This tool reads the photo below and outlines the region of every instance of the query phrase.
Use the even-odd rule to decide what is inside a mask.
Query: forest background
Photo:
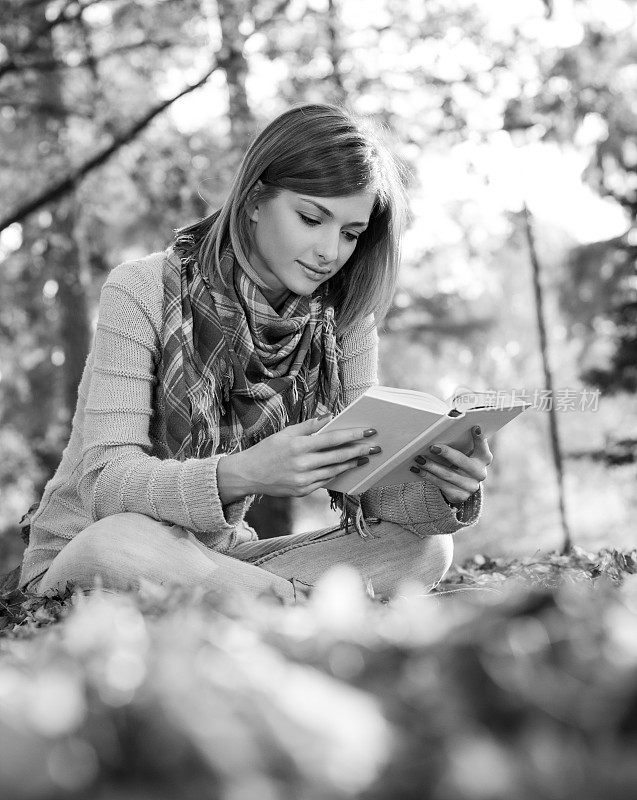
[[[79,382],[96,321],[100,288],[111,267],[167,245],[174,229],[220,206],[245,146],[260,127],[291,104],[302,101],[341,101],[384,122],[393,147],[410,170],[411,225],[406,237],[400,286],[381,332],[380,382],[448,396],[457,385],[518,392],[530,399],[534,407],[491,441],[495,459],[488,478],[486,507],[480,524],[456,540],[459,556],[483,552],[516,556],[562,547],[565,520],[573,542],[589,549],[634,544],[637,362],[637,42],[636,3],[625,0],[447,0],[178,0],[1,0],[0,11],[0,567],[12,567],[20,558],[17,523],[56,468],[68,438]],[[334,520],[325,492],[256,512],[255,523],[262,534],[275,520],[275,533],[305,529]],[[550,427],[552,402],[561,458],[563,515]],[[538,288],[546,337],[543,360],[537,309]],[[553,394],[547,392],[546,365],[550,366]]]

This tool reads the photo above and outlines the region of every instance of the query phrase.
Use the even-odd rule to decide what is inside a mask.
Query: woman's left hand
[[[487,478],[487,467],[492,463],[493,457],[488,445],[487,439],[482,434],[478,425],[472,430],[474,446],[472,451],[468,456],[456,449],[446,445],[432,445],[430,449],[434,456],[444,458],[451,466],[445,466],[432,460],[429,453],[415,458],[415,462],[411,469],[414,472],[418,471],[426,480],[439,488],[450,504],[458,504],[464,502],[479,489],[481,482]]]

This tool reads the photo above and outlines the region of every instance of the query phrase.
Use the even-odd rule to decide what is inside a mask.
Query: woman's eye
[[[299,212],[299,215],[303,222],[308,225],[316,225],[320,224],[320,220],[308,217],[303,214]]]
[[[302,221],[307,225],[313,227],[321,224],[321,220],[311,218],[300,212],[297,212]],[[342,233],[346,239],[349,243],[356,242],[359,236],[346,231]]]

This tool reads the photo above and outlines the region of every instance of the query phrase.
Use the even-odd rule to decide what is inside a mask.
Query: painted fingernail
[[[366,437],[370,437],[376,434],[377,433],[376,429],[374,429],[370,428],[363,431],[363,436]]]
[[[420,470],[418,467],[412,466],[410,468],[411,473],[420,474]]]
[[[433,453],[437,455],[441,453],[442,451],[440,446],[436,445],[432,445],[429,449]]]
[[[318,420],[321,421],[326,419],[331,416],[331,412],[327,412],[327,413],[322,414],[315,418]]]
[[[380,446],[376,445],[376,446],[371,447],[368,452],[370,455],[380,453],[382,449]]]
[[[369,463],[369,458],[365,457],[359,457],[357,460],[357,466],[362,466],[368,463]]]
[[[425,465],[426,464],[426,460],[423,456],[419,455],[415,457],[416,464],[417,463],[421,465]]]
[[[479,426],[475,426],[473,430],[473,431],[476,436],[480,436],[482,432],[481,431],[481,427]]]

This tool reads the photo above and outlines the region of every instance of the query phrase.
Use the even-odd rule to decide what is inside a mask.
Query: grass
[[[418,584],[405,584],[389,604],[375,601],[348,567],[335,568],[321,580],[307,604],[289,608],[270,595],[254,600],[147,587],[136,593],[116,595],[100,591],[38,600],[13,593],[0,606],[0,754],[0,796],[10,798],[268,798],[405,798],[441,800],[541,798],[634,798],[637,794],[637,551],[606,549],[593,553],[576,548],[567,556],[556,553],[518,559],[477,555],[454,566],[436,592],[425,596]]]

